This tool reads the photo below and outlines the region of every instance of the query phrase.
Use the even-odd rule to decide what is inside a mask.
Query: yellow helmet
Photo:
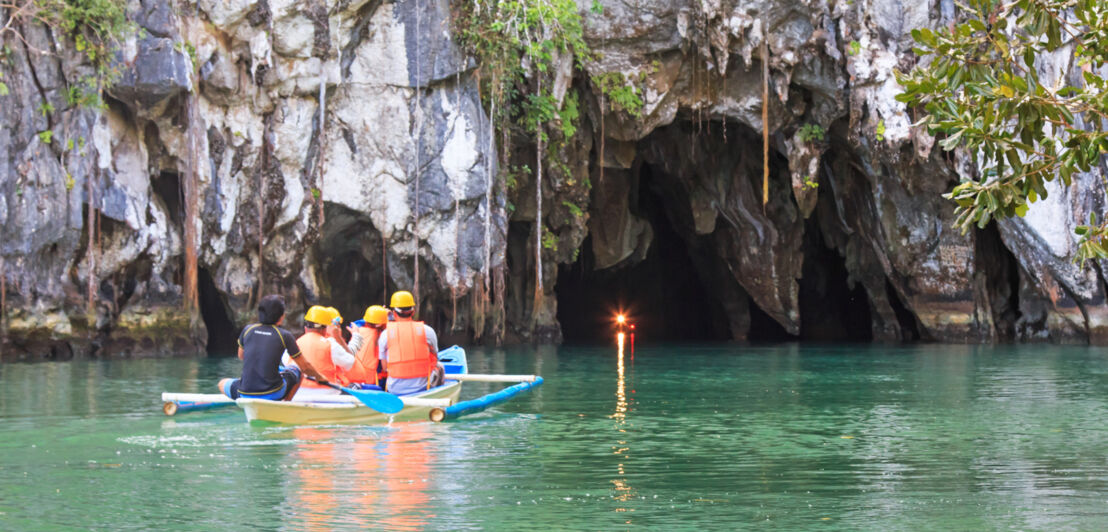
[[[379,325],[387,323],[388,319],[388,309],[379,305],[374,305],[367,308],[364,315],[364,321],[368,324],[372,324]]]
[[[413,294],[407,291],[397,291],[391,296],[390,306],[394,308],[399,308],[414,307],[415,305]]]
[[[331,314],[332,310],[322,306],[316,305],[310,307],[304,317],[304,321],[322,325],[329,325],[333,317]]]
[[[327,323],[333,323],[337,319],[337,325],[343,323],[343,319],[340,313],[336,308],[332,307],[327,307],[326,309],[328,312],[331,320]]]

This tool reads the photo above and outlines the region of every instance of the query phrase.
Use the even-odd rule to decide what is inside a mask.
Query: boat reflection
[[[430,433],[431,424],[420,422],[394,424],[387,438],[382,459],[386,490],[383,512],[377,519],[382,528],[392,530],[423,530],[435,516],[427,489],[433,485],[431,477],[431,461],[441,453],[431,444]]]
[[[292,430],[298,444],[291,455],[293,471],[286,486],[285,512],[288,519],[300,524],[296,527],[306,530],[324,530],[370,528],[394,530],[424,530],[435,516],[428,491],[434,486],[432,461],[439,453],[433,446],[430,430],[434,427],[426,423],[398,423],[388,427],[362,427],[356,426],[328,429],[303,427]]]

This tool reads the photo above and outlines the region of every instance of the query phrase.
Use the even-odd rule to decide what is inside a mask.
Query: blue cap
[[[360,319],[352,322],[352,324],[356,327],[364,327],[366,323],[364,319]]]

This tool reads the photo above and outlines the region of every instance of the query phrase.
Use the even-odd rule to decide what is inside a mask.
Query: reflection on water
[[[626,433],[627,415],[630,411],[626,390],[625,359],[624,344],[625,336],[622,332],[617,334],[617,357],[616,404],[615,411],[610,417],[616,420],[617,431],[622,434]],[[613,453],[617,458],[617,477],[611,481],[615,490],[614,500],[624,502],[631,501],[634,497],[634,491],[627,482],[624,462],[630,450],[625,439],[618,439]],[[614,512],[633,512],[634,509],[619,505]],[[624,524],[632,524],[629,518]]]
[[[237,409],[164,417],[157,397],[163,390],[208,391],[217,379],[240,370],[241,362],[233,360],[152,360],[0,365],[0,530],[115,529],[414,530],[550,529],[623,530],[632,525],[651,529],[898,530],[1103,530],[1108,522],[1108,358],[1097,349],[1047,346],[996,347],[638,346],[634,356],[613,347],[470,350],[473,373],[543,374],[546,383],[532,393],[452,423],[406,423],[389,426],[261,427],[247,424]],[[501,383],[465,383],[463,399],[502,389]]]
[[[432,464],[440,456],[431,436],[432,425],[425,423],[397,423],[388,427],[360,430],[343,427],[320,428],[300,427],[291,430],[296,445],[290,455],[292,472],[285,483],[286,500],[284,511],[286,518],[297,523],[297,529],[324,531],[340,528],[349,529],[424,530],[436,515],[429,493],[437,487]]]

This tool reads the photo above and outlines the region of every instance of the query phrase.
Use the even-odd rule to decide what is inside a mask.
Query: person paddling
[[[384,363],[388,375],[386,387],[387,391],[396,395],[404,395],[418,392],[443,384],[444,368],[438,362],[437,334],[431,327],[419,321],[414,321],[415,305],[414,298],[410,292],[398,291],[392,295],[390,302],[396,320],[387,323],[385,332],[378,341],[379,357]]]
[[[353,366],[345,375],[348,380],[355,383],[362,383],[379,386],[383,389],[386,382],[387,375],[378,357],[378,341],[388,322],[389,309],[379,305],[367,307],[361,324],[351,328],[352,336],[349,346],[355,354],[355,362]]]
[[[287,351],[292,361],[301,358],[301,353],[291,332],[281,327],[285,318],[285,300],[280,295],[269,295],[259,301],[257,312],[259,322],[245,327],[238,338],[238,358],[244,362],[240,379],[224,378],[218,384],[219,391],[234,400],[243,397],[276,400],[289,400],[296,392],[302,380],[302,372],[319,379],[327,380],[308,362],[300,360],[300,368],[294,365],[286,366],[281,365],[282,355]]]
[[[349,383],[342,374],[353,366],[355,358],[346,348],[338,326],[342,319],[337,310],[331,307],[324,307],[316,305],[309,308],[304,317],[304,333],[296,341],[297,346],[303,355],[302,359],[313,365],[326,380],[338,382],[344,385]],[[309,381],[303,383],[303,390],[299,391],[299,396],[314,395],[336,395],[342,393],[321,383]],[[293,363],[299,364],[299,360]]]

